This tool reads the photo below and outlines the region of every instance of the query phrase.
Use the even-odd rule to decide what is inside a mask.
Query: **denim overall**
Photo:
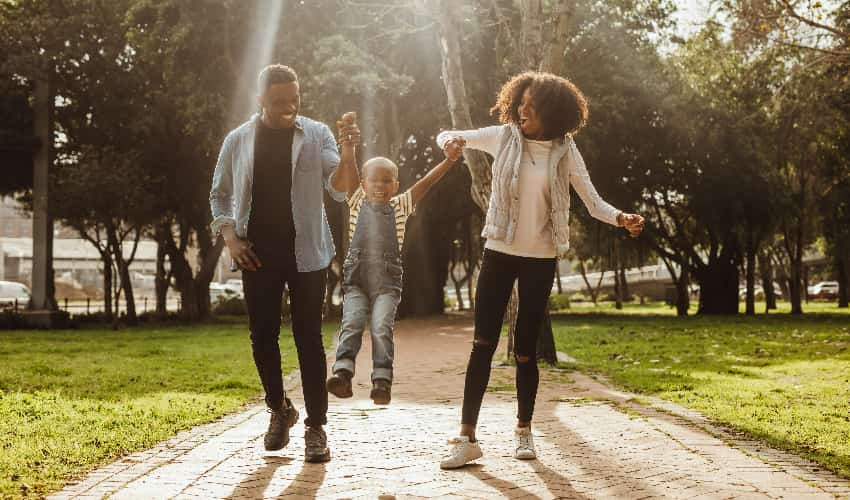
[[[396,233],[395,210],[391,204],[374,204],[364,200],[359,213],[349,251],[344,263],[342,287],[344,292],[343,315],[335,363],[333,367],[334,372],[345,370],[354,375],[355,359],[361,347],[367,317],[371,316],[370,329],[371,333],[373,366],[372,381],[381,379],[392,383],[394,350],[393,335],[393,325],[402,290],[402,267],[400,251]]]

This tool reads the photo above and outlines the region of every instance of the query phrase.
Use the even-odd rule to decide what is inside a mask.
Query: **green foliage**
[[[570,295],[568,294],[551,294],[549,300],[548,307],[550,311],[558,311],[571,308]]]
[[[214,315],[231,316],[246,316],[248,313],[245,300],[237,297],[222,297],[213,305],[212,311]]]

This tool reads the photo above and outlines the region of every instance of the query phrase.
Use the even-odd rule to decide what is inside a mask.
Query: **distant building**
[[[0,280],[15,281],[30,285],[32,273],[32,218],[12,199],[7,197],[0,200],[0,274]],[[88,241],[80,238],[75,230],[55,224],[53,250],[54,274],[57,281],[103,292],[103,264],[99,251]],[[153,289],[156,265],[157,243],[151,240],[141,240],[139,244],[134,260],[130,267],[134,288],[145,289]],[[132,249],[132,243],[126,245],[124,253],[128,258]]]

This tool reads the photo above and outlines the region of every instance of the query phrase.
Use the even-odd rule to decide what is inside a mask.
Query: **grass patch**
[[[190,326],[145,327],[116,331],[105,329],[66,331],[0,331],[0,349],[3,359],[0,369],[0,497],[21,496],[42,496],[61,487],[69,479],[123,455],[150,447],[182,430],[207,422],[240,408],[244,403],[261,395],[262,389],[253,363],[246,323],[239,323]],[[281,337],[284,374],[297,367],[297,359],[291,332],[283,331]],[[330,348],[337,325],[325,325],[325,347]]]
[[[783,315],[749,317],[664,317],[627,314],[616,316],[575,314],[552,319],[557,348],[576,358],[581,369],[601,372],[619,385],[636,392],[656,395],[702,412],[716,421],[731,425],[773,445],[805,456],[846,477],[850,477],[850,314],[814,314],[802,317]]]
[[[662,302],[650,302],[643,304],[635,302],[627,302],[623,304],[623,309],[617,310],[614,302],[600,302],[595,305],[591,302],[573,302],[569,309],[561,309],[552,312],[574,315],[589,314],[640,316],[676,316],[676,307]],[[850,316],[850,309],[839,309],[836,301],[811,300],[808,304],[804,302],[802,306],[805,313],[844,315]],[[771,311],[770,315],[790,313],[791,307],[790,302],[778,301],[776,310]],[[755,307],[758,316],[764,315],[765,307],[765,302],[756,302]],[[696,314],[698,309],[698,301],[692,300],[689,310],[690,314]],[[745,303],[740,301],[739,312],[743,314],[745,310]]]

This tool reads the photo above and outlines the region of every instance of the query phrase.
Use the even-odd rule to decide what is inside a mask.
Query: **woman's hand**
[[[463,153],[463,149],[466,144],[466,140],[460,137],[455,137],[446,142],[444,146],[444,153],[446,157],[450,160],[454,162],[461,158]]]
[[[631,237],[635,238],[640,235],[644,227],[645,219],[641,216],[637,214],[627,214],[621,212],[618,217],[618,225],[625,228],[629,232]]]

